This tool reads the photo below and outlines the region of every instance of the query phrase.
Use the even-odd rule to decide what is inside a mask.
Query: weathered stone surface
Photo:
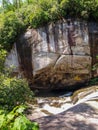
[[[98,109],[97,105],[98,107],[98,102],[96,101],[87,101],[89,102],[82,103],[77,105],[62,113],[56,115],[40,118],[35,120],[33,120],[38,122],[40,127],[40,130],[46,130],[44,129],[51,130],[49,129],[54,130],[98,130]]]
[[[46,130],[44,129],[51,130],[49,129],[54,130],[98,130],[98,96],[98,86],[93,86],[83,89],[81,89],[77,91],[76,90],[71,98],[71,101],[69,100],[67,102],[65,96],[61,99],[65,101],[64,105],[67,107],[68,103],[70,104],[70,108],[68,108],[64,111],[62,109],[62,112],[58,114],[51,110],[54,109],[50,107],[50,112],[52,112],[53,113],[49,115],[47,114],[49,116],[43,115],[43,117],[37,115],[33,116],[34,115],[33,113],[31,117],[27,116],[31,121],[37,121],[39,123],[40,129],[41,130]],[[59,99],[53,98],[58,101],[57,102],[56,105],[62,100],[59,98],[57,98]],[[49,102],[52,104],[54,100],[51,100],[53,97],[50,98],[51,101]],[[61,108],[62,104],[61,105],[59,108]],[[48,108],[45,110],[48,110],[49,112]],[[49,96],[48,99],[46,100],[49,100]],[[58,108],[58,107],[56,108],[57,110]],[[47,105],[47,102],[46,103]]]
[[[81,74],[90,74],[90,71],[91,67],[90,69],[91,65],[91,57],[90,56],[86,56],[74,55],[62,55],[57,61],[55,65],[55,69],[57,67],[61,67],[61,71],[65,72],[64,71],[66,72],[64,73],[71,73],[74,74],[72,73]]]
[[[36,71],[40,71],[40,70],[49,66],[54,66],[56,61],[57,61],[59,54],[52,53],[40,52],[42,53],[35,54],[34,53],[32,57],[33,71],[33,75],[34,75],[38,72]]]
[[[83,55],[90,55],[90,47],[85,45],[85,46],[80,47],[82,46],[73,46],[72,49],[74,55],[78,55],[77,54],[82,56]]]
[[[75,104],[78,103],[76,104],[83,102],[88,101],[86,100],[90,100],[94,98],[98,98],[97,94],[98,96],[98,86],[93,86],[89,87],[77,90],[78,91],[75,91],[71,98],[71,99],[74,105]]]
[[[45,26],[38,29],[28,29],[25,33],[20,36],[16,43],[17,52],[18,54],[18,58],[19,62],[18,67],[20,70],[29,81],[33,83],[33,87],[36,87],[40,89],[55,88],[63,88],[67,86],[74,85],[85,82],[91,78],[92,72],[91,70],[93,65],[97,62],[96,58],[95,58],[98,53],[98,49],[97,40],[98,34],[96,30],[97,25],[94,24],[94,28],[91,28],[92,24],[88,24],[85,22],[73,21],[69,20],[67,21],[60,21],[46,25]],[[98,74],[96,70],[93,74],[96,75]],[[10,62],[12,60],[13,62],[13,58],[8,61]]]
[[[16,48],[16,44],[15,43],[11,51],[8,55],[5,62],[5,66],[7,67],[11,67],[15,73],[16,72],[19,73],[19,65],[18,56]]]

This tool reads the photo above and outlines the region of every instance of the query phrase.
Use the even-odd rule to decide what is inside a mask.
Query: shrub
[[[12,111],[8,113],[5,111],[1,109],[0,110],[0,129],[3,130],[38,130],[39,128],[38,124],[35,122],[30,122],[23,113],[25,109],[25,107],[23,106],[17,106],[19,107],[15,107]]]
[[[64,12],[68,12],[66,14],[64,13],[65,15],[66,16],[74,18],[80,18],[88,20],[93,19],[93,20],[97,20],[98,16],[98,0],[61,0],[60,3],[61,8],[65,11]]]
[[[5,69],[4,66],[5,59],[6,55],[6,51],[5,50],[1,48],[0,53],[0,107],[8,110],[12,110],[13,108],[14,107],[21,104],[25,104],[27,101],[30,102],[33,100],[33,93],[30,89],[26,80],[24,79],[19,79],[15,77],[11,77],[11,73],[10,73],[9,69]]]
[[[30,122],[23,113],[23,112],[26,107],[23,106],[23,104],[26,104],[28,102],[33,102],[33,93],[30,89],[25,79],[19,79],[15,77],[11,77],[11,72],[10,74],[9,70],[5,70],[4,65],[4,63],[6,55],[6,51],[0,47],[1,51],[0,49],[0,130],[38,130],[39,128],[38,124],[33,122]],[[11,110],[11,111],[9,114],[8,112]]]
[[[3,47],[0,47],[0,71],[1,73],[4,69],[4,64],[7,52],[5,52],[7,51],[1,48]]]
[[[17,106],[21,104],[25,104],[27,102],[32,102],[33,100],[33,93],[28,86],[27,82],[23,79],[18,79],[14,77],[15,78],[12,78],[8,77],[3,74],[1,74],[0,77],[0,107],[8,110],[12,110],[15,106]]]
[[[98,77],[94,77],[96,78],[92,78],[89,82],[89,85],[98,85]]]
[[[2,25],[0,28],[0,43],[5,49],[10,50],[11,46],[15,41],[18,35],[18,33],[19,35],[21,31],[24,30],[25,26],[23,22],[22,23],[21,19],[18,18],[15,12],[11,11],[8,12],[4,14],[1,14],[5,16],[2,16],[3,21],[1,21]]]

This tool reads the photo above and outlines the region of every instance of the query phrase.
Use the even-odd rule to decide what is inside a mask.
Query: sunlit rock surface
[[[16,43],[16,46],[19,65],[18,67],[19,69],[19,73],[22,73],[28,80],[32,86],[32,88],[45,89],[49,89],[70,88],[66,86],[69,86],[75,85],[83,83],[91,78],[92,75],[97,75],[96,71],[93,74],[91,70],[93,65],[97,62],[96,57],[98,53],[98,43],[97,45],[98,39],[98,28],[97,24],[93,23],[89,23],[76,21],[66,20],[68,21],[58,21],[58,22],[47,25],[38,29],[29,29],[23,34],[19,37]],[[8,60],[7,60],[6,64],[8,63],[12,64],[13,62],[13,58]],[[8,55],[13,55],[13,53],[12,53]]]
[[[34,106],[33,104],[33,109],[31,114],[26,116],[32,121],[36,121],[39,123],[40,129],[41,130],[46,130],[44,129],[51,130],[98,130],[98,86],[92,86],[87,88],[78,90],[79,91],[75,91],[72,96],[66,97],[65,98],[66,94],[61,95],[57,97],[37,97],[37,105],[38,105],[34,111]]]
[[[40,130],[46,130],[44,129],[51,130],[49,129],[54,130],[98,130],[98,102],[96,101],[87,101],[89,102],[82,103],[75,106],[71,108],[66,111],[59,114],[46,117],[40,118],[35,120],[33,120],[38,122],[40,127]]]
[[[19,64],[17,52],[16,48],[16,44],[15,43],[11,51],[8,55],[5,62],[5,67],[7,68],[11,67],[9,68],[13,69],[14,74],[15,73],[18,73],[19,75]]]

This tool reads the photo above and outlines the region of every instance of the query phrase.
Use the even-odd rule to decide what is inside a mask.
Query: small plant
[[[92,70],[94,71],[98,69],[98,63],[97,63],[93,66]],[[96,56],[96,59],[98,59],[98,56]]]
[[[93,66],[92,70],[95,71],[97,71],[98,67],[98,63],[95,63]],[[97,61],[98,60],[98,56],[96,56]]]
[[[90,85],[93,85],[98,84],[98,77],[95,77],[90,80]],[[97,63],[94,65],[93,66],[92,70],[95,71],[98,69],[98,63]],[[98,59],[98,56],[96,56],[96,59]]]
[[[4,68],[4,64],[7,52],[6,53],[6,49],[5,51],[0,45],[0,72],[2,72]]]
[[[94,77],[96,78],[92,78],[89,83],[91,85],[93,85],[98,84],[98,77]]]
[[[8,110],[12,110],[13,108],[14,107],[21,104],[25,104],[27,102],[31,102],[33,101],[33,97],[34,95],[32,91],[30,89],[26,81],[27,80],[22,79],[18,79],[14,77],[15,78],[12,78],[8,77],[3,74],[1,74],[0,77],[0,107],[1,107]]]
[[[35,122],[33,122],[29,121],[23,113],[26,108],[27,107],[20,105],[22,106],[15,107],[12,111],[8,113],[5,111],[1,109],[0,112],[0,130],[38,130],[39,128],[38,124]]]

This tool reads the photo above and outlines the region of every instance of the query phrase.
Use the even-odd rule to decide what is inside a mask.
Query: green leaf
[[[23,113],[26,108],[26,106],[22,106],[22,104],[16,111],[16,112],[21,114],[22,113]]]
[[[12,128],[10,129],[13,130],[38,130],[39,128],[38,124],[37,123],[33,123],[28,120],[24,115],[22,115],[16,118]]]
[[[5,114],[1,115],[0,116],[0,128],[1,128],[5,121]]]

